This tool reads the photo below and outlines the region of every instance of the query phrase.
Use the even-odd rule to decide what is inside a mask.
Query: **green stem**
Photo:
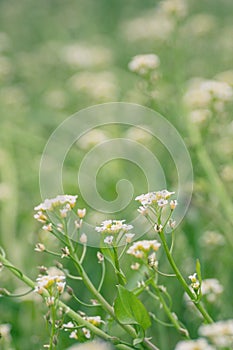
[[[181,284],[185,291],[193,302],[196,307],[200,312],[208,324],[209,323],[213,323],[212,319],[202,304],[203,303],[197,302],[197,300],[196,296],[194,293],[189,287],[182,275],[175,262],[171,254],[165,238],[165,236],[163,230],[160,234],[160,236],[166,255],[171,266],[176,275],[177,278]]]
[[[170,309],[167,305],[161,293],[159,288],[154,281],[153,279],[151,283],[151,284],[155,291],[162,305],[165,312],[172,323],[177,330],[177,331],[183,335],[188,339],[189,339],[189,334],[187,330],[187,329],[181,327],[179,321],[175,318]],[[151,295],[154,296],[153,292]]]
[[[224,213],[226,218],[228,219],[231,224],[233,224],[233,205],[229,196],[210,158],[205,148],[204,148],[202,139],[199,131],[195,125],[191,125],[189,128],[189,135],[196,150],[199,161],[207,176],[212,189],[213,189],[217,196],[221,205],[221,207]],[[230,231],[226,230],[225,234],[230,244],[233,246],[233,237]]]
[[[67,315],[79,324],[83,325],[89,329],[95,334],[101,338],[107,340],[111,340],[115,342],[116,338],[109,335],[89,322],[85,320],[77,313],[61,301],[58,301],[58,306],[62,308]],[[17,277],[27,285],[32,288],[35,289],[35,283],[23,273],[18,271],[19,270],[4,257],[0,254],[0,260],[3,264],[3,265],[8,267],[15,276]],[[41,296],[45,298],[49,297],[49,293],[45,288]]]

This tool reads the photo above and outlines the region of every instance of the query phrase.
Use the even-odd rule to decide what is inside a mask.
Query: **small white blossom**
[[[84,233],[82,233],[80,237],[80,239],[79,239],[82,244],[86,244],[87,242],[87,235]]]
[[[192,281],[190,282],[195,283],[197,280],[197,273],[192,274],[194,275],[189,275],[188,278]]]
[[[158,251],[159,248],[161,244],[156,240],[144,240],[142,241],[138,241],[133,243],[129,248],[127,251],[127,254],[133,255],[134,257],[138,258],[142,258],[146,255],[144,254],[147,253],[153,250],[154,251]]]
[[[101,223],[101,226],[98,226],[94,229],[98,232],[105,233],[112,233],[116,234],[120,232],[120,231],[127,232],[133,228],[133,226],[131,225],[124,224],[125,220],[106,220]]]
[[[213,303],[217,300],[219,296],[223,291],[223,287],[217,279],[211,278],[213,279],[206,279],[202,281],[201,289],[202,295],[205,295],[207,300],[211,303]]]
[[[128,66],[130,70],[139,74],[140,75],[144,75],[149,73],[153,71],[159,67],[160,63],[159,57],[157,55],[153,54],[147,54],[143,55],[138,55],[136,56],[130,61]]]
[[[51,211],[56,207],[63,206],[61,205],[69,204],[71,209],[72,208],[74,207],[78,196],[76,194],[75,196],[71,195],[58,195],[57,197],[50,199],[45,199],[45,201],[34,208],[37,211]]]
[[[90,330],[84,327],[83,329],[82,327],[82,331],[84,335],[88,340],[89,338],[90,340],[91,336]]]
[[[77,330],[75,330],[71,332],[69,338],[74,339],[78,340],[76,339],[78,339]]]
[[[232,348],[233,344],[233,319],[228,319],[230,320],[224,320],[220,321],[210,324],[206,325],[202,325],[199,329],[199,334],[206,337],[210,339],[212,343],[218,347],[223,348]]]
[[[81,217],[81,219],[85,217],[86,213],[86,208],[82,209],[79,209],[78,208],[77,213],[79,217],[80,219]]]
[[[108,236],[104,239],[104,243],[109,244],[107,245],[112,245],[114,237],[115,236]]]
[[[62,327],[65,331],[69,331],[68,330],[73,328],[76,326],[72,323],[74,322],[69,321],[68,323],[64,323],[62,326]]]
[[[181,341],[176,345],[175,350],[215,350],[215,348],[208,344],[208,342],[204,339],[196,339],[198,340],[193,340]]]
[[[126,243],[131,243],[133,238],[135,235],[136,234],[128,233],[126,234],[125,235],[126,239]]]
[[[52,230],[52,223],[50,223],[46,225],[43,225],[42,229],[45,231],[51,232]]]
[[[44,245],[45,244],[39,243],[37,243],[34,250],[38,252],[42,252],[46,249]]]
[[[132,270],[138,270],[140,268],[140,264],[136,262],[136,263],[130,265],[132,266],[130,266]]]

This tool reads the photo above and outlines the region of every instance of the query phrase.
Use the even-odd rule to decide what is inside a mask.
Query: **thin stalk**
[[[197,302],[197,300],[196,295],[190,289],[188,285],[182,275],[173,258],[171,254],[165,238],[165,236],[163,230],[160,234],[160,236],[166,255],[171,266],[176,275],[177,278],[181,284],[185,291],[193,302],[196,307],[200,312],[208,324],[209,323],[213,323],[212,319],[202,304],[203,303]]]
[[[172,323],[177,331],[188,339],[189,339],[189,334],[187,330],[187,329],[181,327],[179,321],[175,318],[170,309],[167,305],[158,287],[152,279],[151,284],[157,295],[162,305],[165,312]],[[155,295],[152,293],[149,294],[153,297]]]

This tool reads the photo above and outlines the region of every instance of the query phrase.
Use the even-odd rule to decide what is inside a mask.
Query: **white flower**
[[[210,324],[206,325],[202,325],[199,329],[199,334],[206,337],[210,339],[213,344],[220,347],[226,347],[232,348],[233,344],[233,319],[228,319],[230,320],[224,320],[220,321]]]
[[[52,223],[50,223],[46,225],[43,225],[42,229],[45,231],[51,232],[52,230]]]
[[[36,279],[37,283],[36,287],[35,288],[35,292],[37,292],[40,294],[44,293],[43,292],[43,288],[48,289],[54,285],[56,286],[59,293],[62,293],[64,289],[65,285],[65,276],[61,275],[53,275],[55,276],[49,275],[42,275],[44,276],[40,276]]]
[[[169,203],[168,202],[167,199],[171,197],[175,192],[170,192],[165,189],[160,191],[155,192],[151,192],[137,196],[135,199],[135,200],[140,202],[144,208],[146,208],[151,205],[155,205],[155,204],[161,207],[162,207]]]
[[[214,279],[206,279],[202,281],[201,289],[202,293],[202,295],[205,295],[207,299],[210,303],[214,303],[222,292],[223,292],[223,287],[218,280],[213,278]]]
[[[136,263],[130,265],[132,266],[130,266],[132,270],[138,270],[140,268],[140,264],[136,262]]]
[[[153,54],[146,54],[144,55],[138,55],[136,56],[130,61],[128,66],[130,70],[139,74],[139,75],[143,75],[147,74],[152,71],[153,71],[159,67],[160,63],[159,57],[157,55]]]
[[[1,338],[2,338],[8,341],[10,340],[10,335],[11,325],[9,324],[4,323],[6,324],[0,324],[0,332]]]
[[[102,323],[104,323],[104,322],[101,318],[100,316],[86,316],[83,318],[92,324],[96,326],[98,326]]]
[[[138,241],[133,243],[129,248],[127,251],[127,254],[133,255],[134,257],[139,258],[143,258],[147,252],[152,251],[158,251],[159,248],[161,244],[156,240],[141,240],[143,241]]]
[[[45,244],[39,243],[37,243],[34,250],[38,252],[42,252],[46,249],[44,245]]]
[[[90,340],[91,336],[90,330],[84,327],[83,329],[82,327],[82,331],[84,335],[88,340],[89,338]]]
[[[197,278],[197,273],[192,274],[194,275],[189,275],[188,278],[192,281],[190,282],[195,283],[197,280],[196,276]]]
[[[128,233],[126,234],[125,235],[126,239],[126,243],[131,243],[132,239],[135,235],[136,234]]]
[[[159,10],[166,15],[173,16],[180,18],[185,17],[187,13],[187,2],[183,0],[164,0],[159,3]]]
[[[71,332],[69,338],[74,339],[76,339],[77,341],[78,337],[77,334],[77,330],[75,330]]]
[[[77,195],[58,195],[57,197],[50,199],[45,199],[45,201],[34,208],[37,211],[41,212],[46,211],[46,210],[51,211],[56,207],[68,204],[69,204],[71,209],[72,208],[75,206],[76,201],[78,197]],[[67,207],[66,209],[68,209]]]
[[[76,326],[72,323],[74,322],[69,321],[68,323],[63,324],[62,328],[66,331],[67,331],[71,328],[74,328]]]
[[[101,223],[101,226],[98,226],[94,229],[98,232],[105,233],[119,233],[120,231],[127,232],[133,228],[133,226],[131,225],[124,224],[125,220],[106,220]]]
[[[86,208],[82,209],[79,209],[78,208],[77,213],[79,217],[80,219],[81,217],[81,219],[85,217],[86,213]]]
[[[176,345],[175,350],[215,350],[215,348],[208,344],[208,342],[204,339],[196,339],[198,340],[193,340],[181,341]]]
[[[87,235],[84,233],[82,233],[80,237],[80,241],[82,244],[86,244],[87,242]]]
[[[146,215],[148,214],[148,208],[143,206],[140,206],[137,210],[140,214],[145,216]]]
[[[109,244],[107,245],[112,245],[114,237],[115,236],[108,236],[104,239],[104,243]]]
[[[170,206],[171,210],[174,210],[178,204],[177,200],[171,200],[170,202]]]

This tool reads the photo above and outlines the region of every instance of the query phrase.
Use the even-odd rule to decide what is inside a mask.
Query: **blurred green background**
[[[232,22],[233,2],[229,0],[184,1],[187,5],[187,13],[171,25],[157,14],[159,1],[89,0],[42,0],[38,2],[30,0],[0,0],[0,242],[11,260],[35,279],[38,274],[37,265],[53,265],[55,260],[34,253],[34,246],[41,236],[38,225],[33,219],[33,207],[40,202],[39,175],[39,165],[44,146],[53,130],[69,116],[83,108],[100,103],[116,101],[135,102],[155,109],[173,123],[183,137],[191,154],[195,177],[193,199],[185,220],[177,231],[176,258],[186,276],[194,272],[195,258],[200,257],[205,278],[217,278],[225,289],[215,303],[207,306],[217,319],[232,317],[233,308],[231,294],[233,286],[232,261],[232,247],[224,237],[224,233],[233,229],[221,209],[221,204],[200,163],[187,130],[187,118],[183,100],[190,78],[197,77],[211,79],[217,76],[233,86],[233,53],[233,26]],[[46,341],[48,334],[42,314],[47,310],[34,296],[23,299],[0,298],[0,323],[12,324],[11,337],[11,347],[18,350],[41,349]],[[220,113],[202,128],[203,143],[230,198],[232,198],[233,167],[232,160],[233,142],[232,103],[229,103],[224,113]],[[131,165],[126,166],[120,161],[108,166],[97,179],[100,192],[105,199],[113,199],[116,194],[115,185],[120,178],[128,178],[134,173],[133,183],[136,195],[146,191],[146,182],[140,170]],[[83,140],[71,153],[64,170],[64,188],[71,194],[79,193],[76,183],[77,165],[91,146],[106,137],[125,134],[127,130],[106,129]],[[160,58],[159,77],[150,95],[146,94],[143,79],[129,71],[128,64],[133,56],[141,53],[156,53]],[[182,291],[173,280],[169,280],[168,289],[174,297],[174,310],[191,329],[191,335],[195,337],[198,321],[193,313],[185,308]],[[153,331],[157,344],[162,349],[172,349],[179,338],[175,331],[155,324]],[[0,287],[7,287],[11,291],[20,290],[21,284],[4,270],[0,276]],[[104,294],[111,299],[114,281],[110,273],[104,287]],[[170,186],[175,185],[169,160],[164,166],[167,171],[167,181]],[[95,249],[90,249],[87,270],[94,276],[92,262],[96,254]],[[73,343],[66,334],[62,334],[59,349],[63,349]],[[131,212],[137,208],[133,202],[127,209],[126,219],[130,219]],[[140,142],[155,149],[156,145],[145,137]],[[164,260],[161,256],[161,269],[168,269]],[[79,293],[81,300],[85,291],[80,285]],[[157,156],[164,157],[162,148]],[[213,235],[217,241],[213,244]]]

